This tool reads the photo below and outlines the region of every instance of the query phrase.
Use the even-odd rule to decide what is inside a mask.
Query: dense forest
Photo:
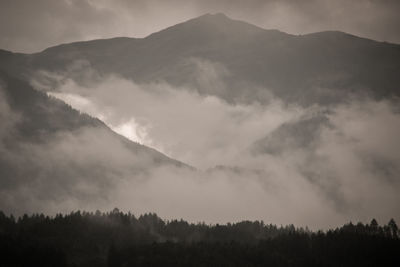
[[[147,214],[136,217],[132,214],[127,214],[115,209],[107,213],[96,212],[92,213],[76,211],[66,215],[59,214],[53,217],[46,216],[42,214],[24,215],[18,218],[0,213],[0,249],[1,253],[0,266],[400,266],[400,232],[394,220],[390,220],[388,224],[380,226],[374,218],[369,224],[357,223],[349,223],[339,228],[326,231],[313,232],[308,229],[298,228],[292,225],[278,226],[258,221],[246,221],[223,225],[192,224],[182,220],[164,221],[155,214]]]

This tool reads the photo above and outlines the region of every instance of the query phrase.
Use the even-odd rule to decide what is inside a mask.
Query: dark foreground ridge
[[[307,229],[297,228],[292,225],[279,227],[258,221],[253,222],[247,221],[224,225],[191,224],[182,220],[164,221],[155,214],[147,214],[136,217],[130,213],[126,214],[115,209],[108,213],[90,213],[77,211],[69,214],[52,217],[42,215],[25,215],[17,219],[0,212],[0,249],[1,253],[0,266],[400,266],[398,254],[400,247],[400,232],[394,220],[381,227],[374,219],[370,224],[350,223],[334,230],[313,232]]]

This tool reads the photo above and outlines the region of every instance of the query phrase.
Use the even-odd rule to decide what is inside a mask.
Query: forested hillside
[[[400,248],[399,230],[394,220],[390,220],[388,224],[380,226],[374,218],[370,224],[350,223],[332,230],[315,232],[291,225],[285,226],[278,226],[258,221],[244,221],[236,223],[209,225],[202,223],[193,224],[182,220],[163,220],[155,214],[147,214],[136,217],[132,214],[127,214],[115,209],[111,212],[104,213],[73,212],[67,215],[60,214],[53,217],[38,214],[16,218],[0,213],[0,250],[3,256],[0,262],[0,266],[212,266],[399,266],[398,252]]]

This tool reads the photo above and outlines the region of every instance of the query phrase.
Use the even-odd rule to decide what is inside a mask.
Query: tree
[[[375,218],[373,220],[372,218],[370,225],[370,229],[371,233],[376,234],[378,233],[378,230],[379,226]]]
[[[397,238],[398,236],[398,227],[396,223],[393,218],[389,221],[388,225],[390,229],[391,235],[393,238]]]

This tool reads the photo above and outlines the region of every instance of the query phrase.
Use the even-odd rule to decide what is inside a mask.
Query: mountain
[[[305,106],[311,105],[330,106],[367,95],[378,100],[400,96],[400,45],[373,41],[341,32],[330,31],[296,36],[273,30],[267,30],[244,22],[231,19],[222,14],[207,14],[141,38],[119,38],[96,40],[59,45],[34,54],[11,53],[0,49],[0,208],[8,212],[42,211],[45,204],[47,211],[64,211],[71,207],[92,210],[104,204],[104,208],[111,208],[115,195],[112,191],[117,187],[123,187],[126,181],[140,182],[149,180],[156,171],[159,177],[172,177],[187,166],[150,148],[133,142],[113,132],[100,120],[81,113],[47,94],[57,86],[35,90],[30,84],[40,70],[82,83],[87,82],[84,73],[88,68],[102,78],[115,74],[138,84],[165,82],[178,90],[194,90],[203,95],[215,95],[229,104],[258,102],[263,105],[269,102],[271,92],[285,103],[293,103]],[[328,116],[324,113],[314,117],[305,117],[298,121],[290,121],[260,139],[249,149],[256,154],[280,155],[299,147],[306,151],[311,150],[322,126],[330,127]],[[252,172],[233,168],[230,172],[248,177]],[[211,171],[230,171],[225,166]],[[163,168],[172,168],[174,172],[165,173]]]
[[[337,31],[330,31],[296,36],[273,30],[266,30],[244,22],[231,19],[222,14],[208,14],[165,29],[143,38],[117,38],[65,44],[49,48],[41,52],[29,55],[8,53],[4,51],[0,53],[1,62],[0,67],[25,78],[30,77],[36,70],[45,70],[55,72],[66,72],[71,65],[78,61],[88,62],[92,68],[102,74],[115,73],[139,83],[166,81],[172,85],[196,90],[203,94],[216,95],[230,102],[266,102],[265,91],[270,90],[279,97],[289,101],[307,105],[315,103],[328,104],[340,102],[355,94],[369,95],[378,99],[386,97],[399,96],[400,45],[373,41]],[[211,64],[211,69],[217,64],[217,68],[210,71],[220,71],[224,75],[217,75],[224,85],[223,91],[212,83],[205,83],[198,79],[203,70],[198,66],[204,61]]]

